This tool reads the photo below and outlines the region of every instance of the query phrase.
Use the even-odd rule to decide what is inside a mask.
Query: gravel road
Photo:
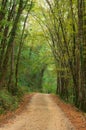
[[[51,98],[49,94],[42,94],[39,93],[35,94],[32,98],[30,102],[25,109],[21,114],[22,115],[18,115],[13,119],[2,127],[1,126],[0,130],[75,130],[75,129],[71,123],[67,118],[63,112],[60,108],[60,107],[56,105],[52,98]]]

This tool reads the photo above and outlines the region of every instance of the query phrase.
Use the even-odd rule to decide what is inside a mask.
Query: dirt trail
[[[39,94],[35,94],[31,100],[30,104],[28,105],[27,106],[27,107],[23,113],[20,114],[22,115],[17,115],[12,121],[0,128],[0,130],[75,130],[75,129],[72,125],[71,123],[66,117],[59,107],[59,106],[56,105],[51,98],[50,95],[46,94],[41,94],[37,93]]]

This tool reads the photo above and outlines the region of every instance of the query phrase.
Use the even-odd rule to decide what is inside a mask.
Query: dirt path
[[[51,95],[45,94],[35,94],[31,100],[30,104],[26,106],[28,107],[26,109],[21,115],[17,115],[12,121],[0,128],[0,130],[75,130],[75,129],[72,125],[70,121],[66,118],[64,114],[61,110],[53,101],[50,96]]]

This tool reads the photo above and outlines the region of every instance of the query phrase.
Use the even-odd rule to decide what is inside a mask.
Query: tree
[[[15,63],[14,59],[15,51],[16,43],[15,45],[16,40],[16,36],[18,28],[19,23],[21,28],[20,32],[21,31],[22,32],[21,37],[23,37],[24,32],[25,28],[26,18],[22,16],[26,8],[26,12],[25,13],[29,14],[31,10],[32,6],[32,1],[24,0],[26,1],[21,0],[17,1],[9,1],[5,0],[7,1],[2,1],[1,8],[0,12],[1,11],[0,15],[1,23],[0,27],[1,29],[1,36],[0,47],[1,45],[0,54],[0,60],[1,58],[0,63],[0,87],[3,88],[8,81],[8,87],[9,85],[8,89],[11,89],[8,91],[12,91],[13,94],[15,90],[14,91],[15,85],[14,85],[15,80],[14,76],[15,70]],[[22,26],[21,26],[23,21],[23,19],[21,23],[20,21],[21,17],[25,19],[25,21],[23,25],[24,26],[23,28],[23,32],[22,30]],[[11,66],[10,64],[11,62]],[[10,72],[10,74],[8,73]],[[10,77],[8,76],[10,75]],[[22,38],[21,39],[22,41]],[[10,68],[10,71],[9,70]]]

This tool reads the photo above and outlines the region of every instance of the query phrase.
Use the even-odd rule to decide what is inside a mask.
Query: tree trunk
[[[14,82],[15,84],[14,78],[14,74],[15,70],[14,65],[14,51],[15,45],[14,44],[16,43],[13,43],[12,46],[11,59],[11,64],[10,73],[8,85],[8,91],[12,93],[14,95],[15,95],[16,89],[15,85]]]
[[[29,8],[26,16],[25,19],[22,32],[20,40],[19,48],[18,52],[16,65],[15,78],[16,80],[15,85],[17,88],[18,84],[17,86],[18,81],[18,77],[19,63],[20,57],[23,44],[24,33],[25,29],[28,16],[30,11],[32,7],[32,3],[31,2],[30,8]]]

